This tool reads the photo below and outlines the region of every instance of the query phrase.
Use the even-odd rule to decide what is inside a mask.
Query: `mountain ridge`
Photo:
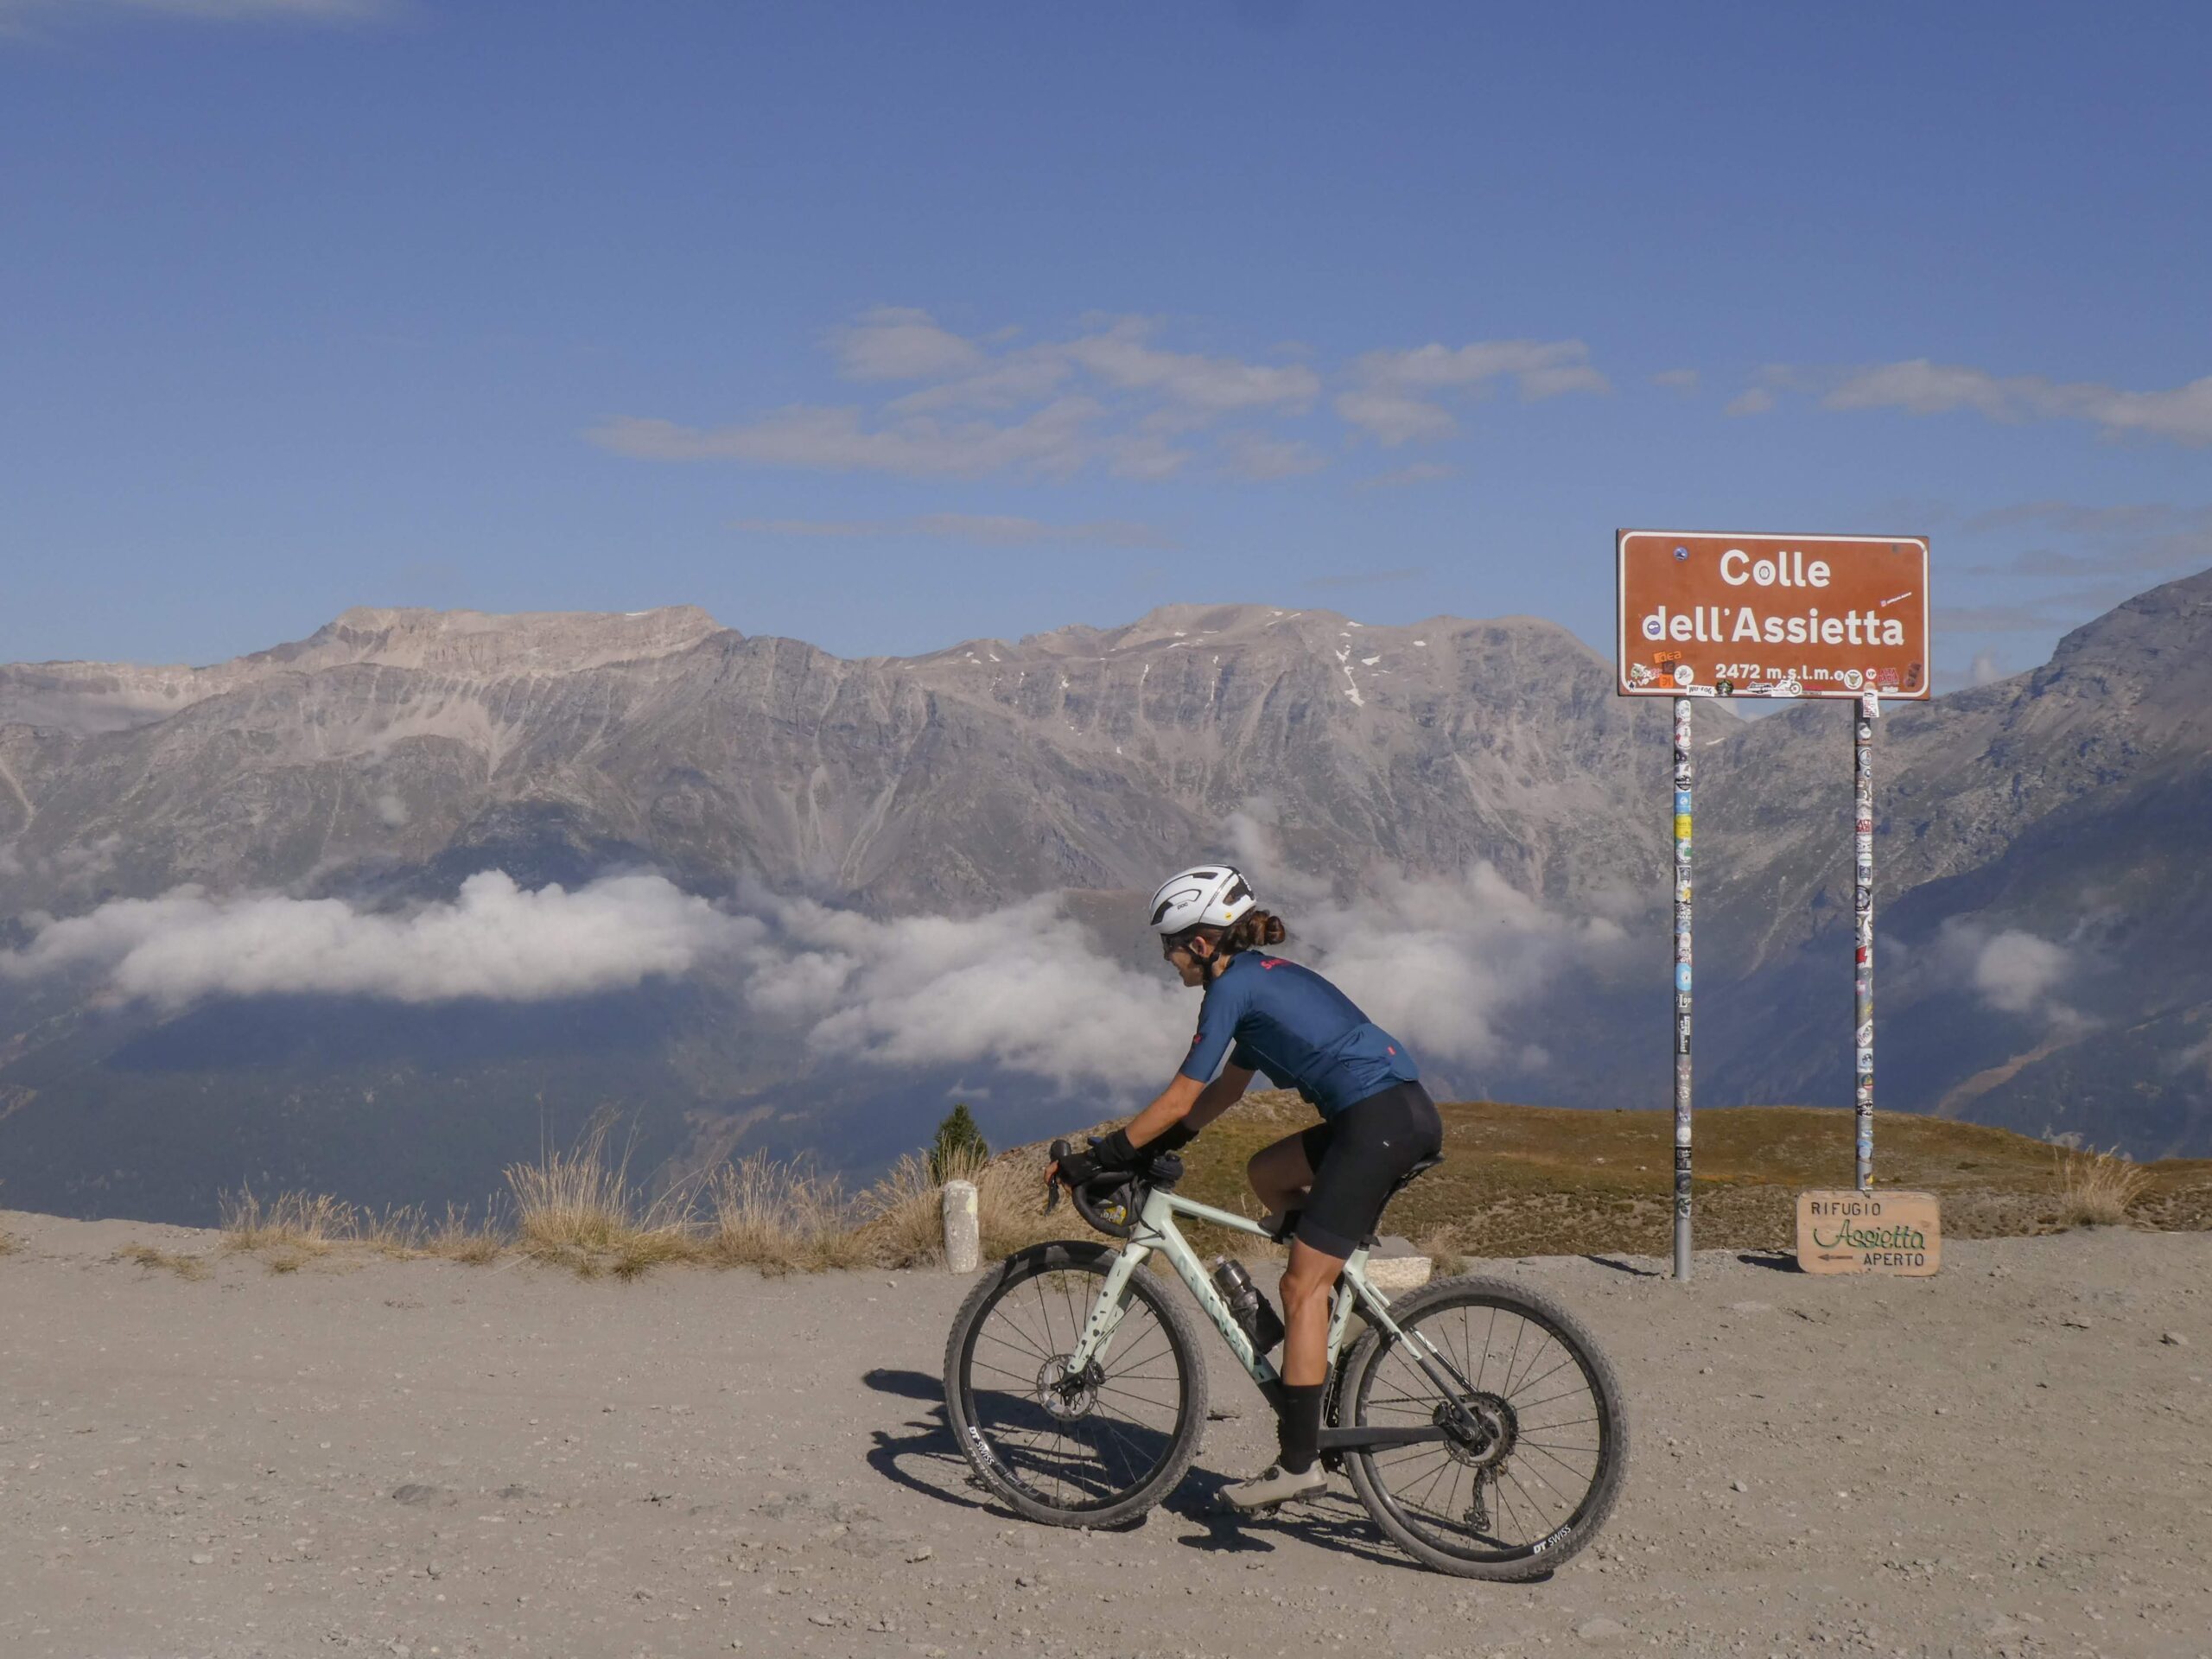
[[[616,617],[353,610],[156,717],[117,704],[114,686],[33,684],[41,665],[0,667],[0,710],[61,711],[60,721],[0,720],[0,951],[24,947],[51,917],[186,890],[272,893],[394,916],[449,903],[471,875],[498,869],[524,891],[646,868],[728,906],[788,894],[887,928],[906,919],[981,918],[1052,894],[1106,962],[1158,972],[1126,912],[1161,872],[1198,856],[1245,855],[1278,899],[1376,973],[1401,931],[1469,975],[1467,1020],[1504,1021],[1490,1058],[1437,1062],[1463,1090],[1585,1105],[1651,1100],[1670,1075],[1671,791],[1668,700],[1618,698],[1610,663],[1556,625],[1528,618],[1367,626],[1329,610],[1175,605],[1108,629],[1078,624],[1012,641],[975,639],[912,658],[842,658],[801,641],[728,630],[693,607]],[[1879,1101],[2162,1154],[2211,1148],[2212,997],[2205,823],[2212,822],[2212,573],[2154,588],[2069,634],[2040,669],[1883,715],[1875,737]],[[0,975],[0,1156],[46,1205],[193,1205],[237,1171],[332,1185],[317,1147],[343,1144],[359,1181],[379,1155],[449,1158],[456,1198],[476,1197],[509,1155],[621,1098],[641,1116],[640,1155],[679,1165],[707,1148],[830,1149],[857,1168],[912,1143],[904,1122],[964,1083],[995,1140],[1043,1132],[1055,1092],[988,1062],[869,1071],[760,1023],[739,979],[705,973],[662,991],[469,1021],[307,996],[155,1014],[93,1001],[81,982]],[[1697,709],[1698,1090],[1706,1104],[1849,1100],[1850,711],[1814,703],[1751,721],[1710,701]],[[199,1149],[154,1126],[219,1096],[218,1145]],[[424,1154],[370,1151],[398,1125]],[[421,1191],[412,1172],[386,1169],[377,1191]]]

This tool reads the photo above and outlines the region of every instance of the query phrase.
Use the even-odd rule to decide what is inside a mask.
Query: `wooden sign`
[[[1629,696],[1706,696],[1924,700],[1931,696],[1927,540],[1921,537],[1860,537],[1623,531],[1617,532],[1618,692]]]
[[[1933,1275],[1940,1266],[1939,1202],[1934,1194],[1889,1190],[1863,1192],[1847,1190],[1801,1192],[1797,1207],[1797,1256],[1802,1271],[1815,1274],[1878,1272],[1906,1276]]]

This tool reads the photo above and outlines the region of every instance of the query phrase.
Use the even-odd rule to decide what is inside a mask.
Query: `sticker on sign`
[[[1681,696],[1856,697],[1874,692],[1885,698],[1923,700],[1930,696],[1927,538],[1923,537],[1844,537],[1624,530],[1617,535],[1618,690],[1626,696]]]

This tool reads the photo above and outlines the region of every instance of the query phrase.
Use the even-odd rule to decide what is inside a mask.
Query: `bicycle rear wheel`
[[[1078,1375],[1069,1362],[1118,1253],[1098,1243],[1073,1241],[1039,1246],[1012,1257],[982,1278],[960,1310],[947,1341],[944,1376],[946,1409],[954,1434],[977,1474],[995,1495],[1026,1518],[1065,1526],[1112,1526],[1138,1516],[1175,1489],[1197,1452],[1205,1417],[1206,1373],[1185,1313],[1152,1276],[1140,1270],[1129,1277],[1122,1316],[1103,1352]]]
[[[1370,1331],[1347,1360],[1338,1416],[1346,1427],[1445,1427],[1446,1440],[1345,1453],[1354,1487],[1383,1532],[1418,1559],[1448,1573],[1499,1580],[1526,1580],[1551,1572],[1589,1542],[1618,1499],[1627,1457],[1628,1424],[1618,1379],[1585,1328],[1559,1304],[1542,1294],[1498,1279],[1460,1278],[1439,1281],[1391,1305],[1390,1316],[1409,1342]],[[1408,1351],[1414,1336],[1426,1339],[1456,1376],[1448,1398]],[[1457,1433],[1462,1405],[1484,1425],[1479,1440]]]

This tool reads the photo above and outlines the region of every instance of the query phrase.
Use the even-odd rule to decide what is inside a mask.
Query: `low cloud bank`
[[[419,1004],[468,997],[526,1002],[632,988],[651,975],[684,975],[709,955],[739,947],[762,930],[756,920],[728,916],[655,874],[613,875],[572,892],[556,885],[524,891],[502,871],[486,871],[467,879],[454,900],[402,916],[359,912],[340,899],[302,899],[270,893],[213,896],[191,885],[152,899],[113,899],[83,916],[45,921],[28,947],[0,956],[0,972],[15,978],[89,966],[104,973],[111,992],[173,1011],[205,998],[283,994],[354,995]]]
[[[1147,975],[1098,954],[1086,931],[1048,894],[974,918],[910,918],[880,920],[802,900],[760,900],[771,931],[744,951],[747,1003],[768,1018],[802,1027],[815,1051],[888,1066],[993,1062],[1071,1087],[1086,1082],[1121,1088],[1164,1082],[1182,1056],[1195,1006],[1164,969]]]
[[[145,999],[168,1013],[207,998],[303,993],[366,996],[419,1004],[474,997],[524,1002],[631,988],[652,976],[683,976],[711,966],[734,976],[748,1009],[766,1024],[801,1035],[812,1052],[890,1068],[991,1063],[1071,1088],[1091,1085],[1120,1095],[1163,1084],[1184,1054],[1200,1002],[1164,969],[1109,953],[1049,894],[972,918],[873,918],[804,899],[754,893],[730,909],[687,893],[657,874],[616,874],[577,888],[522,889],[503,871],[471,876],[454,899],[399,915],[359,911],[345,901],[261,893],[218,897],[188,886],[156,899],[112,900],[78,918],[35,918],[32,943],[0,957],[0,976],[92,971],[111,996]],[[1246,868],[1271,871],[1261,892],[1295,931],[1285,952],[1332,976],[1376,1020],[1441,1067],[1541,1069],[1550,1056],[1516,1032],[1516,1020],[1565,978],[1605,967],[1628,939],[1611,919],[1560,916],[1516,890],[1488,864],[1451,880],[1381,874],[1354,899],[1275,856],[1264,825],[1242,816],[1230,827]]]

